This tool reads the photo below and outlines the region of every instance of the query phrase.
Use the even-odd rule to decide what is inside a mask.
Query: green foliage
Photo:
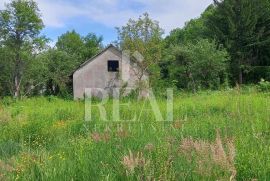
[[[249,71],[246,75],[245,73],[246,80],[247,79],[252,83],[256,84],[257,83],[262,79],[264,79],[270,81],[270,66],[254,66],[250,67]]]
[[[185,26],[183,28],[179,28],[175,29],[170,32],[170,35],[165,38],[164,43],[165,48],[167,48],[173,45],[174,46],[180,45],[184,43],[190,42],[197,43],[195,42],[199,40],[197,39],[205,39],[209,38],[209,33],[210,33],[206,25],[206,21],[207,22],[209,17],[212,16],[213,13],[215,9],[211,4],[202,14],[199,18],[195,19],[191,19],[190,21],[186,22]]]
[[[9,95],[14,96],[22,95],[20,96],[38,95],[46,93],[49,94],[67,96],[71,94],[71,85],[72,85],[70,77],[75,69],[82,63],[96,54],[100,51],[101,47],[102,38],[90,33],[84,37],[81,36],[74,31],[68,32],[59,37],[57,44],[55,49],[50,49],[44,46],[47,41],[44,37],[40,37],[39,33],[43,27],[38,8],[34,1],[15,0],[6,6],[6,10],[1,11],[0,18],[1,27],[0,48],[0,69],[1,73],[0,78],[0,96],[5,96]],[[13,33],[17,31],[17,35]]]
[[[183,46],[190,42],[194,44],[200,39],[206,39],[217,42],[217,47],[224,47],[228,52],[231,58],[228,64],[228,68],[226,72],[229,81],[233,86],[236,82],[240,84],[245,83],[253,83],[257,82],[262,78],[268,79],[268,69],[270,57],[269,51],[270,43],[270,35],[268,31],[270,27],[270,2],[267,0],[256,0],[252,1],[246,0],[224,0],[218,1],[216,0],[212,6],[211,4],[199,18],[190,20],[182,29],[178,28],[172,31],[165,39],[163,45],[164,48],[162,61],[160,64],[162,77],[167,80],[172,81],[169,77],[170,67],[171,63],[170,60],[173,59],[172,47],[179,46]],[[179,80],[183,85],[187,85],[187,82]]]
[[[150,84],[154,90],[162,90],[168,87],[193,90],[204,89],[217,89],[222,84],[229,86],[235,83],[256,83],[262,78],[269,80],[270,53],[270,35],[268,29],[270,29],[270,0],[216,0],[198,18],[189,20],[183,28],[176,28],[164,40],[162,36],[164,32],[157,21],[151,19],[147,12],[136,20],[130,19],[125,26],[117,28],[118,34],[118,40],[117,44],[121,50],[129,50],[133,59],[140,68],[137,74],[139,80],[137,85],[144,85],[141,80],[147,73],[150,77]],[[48,40],[39,34],[44,26],[41,18],[41,14],[36,3],[32,0],[14,0],[8,3],[0,13],[0,96],[21,96],[48,94],[70,97],[72,89],[70,75],[78,66],[99,52],[102,48],[102,38],[92,33],[82,36],[74,30],[68,31],[59,37],[55,47],[51,49],[46,46]],[[133,54],[138,51],[141,55]],[[227,50],[229,56],[225,55]]]
[[[102,49],[103,45],[102,46],[103,37],[101,36],[97,36],[96,34],[92,33],[88,33],[87,35],[82,38],[84,43],[84,48],[82,49],[83,53],[82,53],[83,55],[85,60],[84,61],[87,59],[91,58],[95,55]]]
[[[83,41],[80,34],[76,33],[74,29],[73,31],[69,32],[69,31],[60,36],[57,41],[56,46],[58,50],[63,51],[75,56],[79,59],[80,59],[84,58],[80,56],[82,56],[81,51],[83,49],[84,45]],[[78,59],[77,61],[79,61]]]
[[[41,75],[44,80],[43,82],[43,86],[46,86],[46,94],[53,95],[66,94],[68,91],[70,94],[70,87],[68,87],[70,83],[70,75],[71,77],[73,71],[77,68],[79,64],[75,61],[76,57],[73,56],[64,51],[60,51],[56,49],[50,49],[37,57],[38,61],[44,63],[44,67],[43,70],[45,70],[44,75]]]
[[[144,16],[140,16],[138,20],[134,20],[130,19],[126,25],[119,28],[117,28],[118,34],[118,44],[121,49],[124,50],[130,51],[131,56],[135,56],[134,60],[140,68],[138,75],[139,81],[145,74],[150,73],[150,77],[153,82],[158,76],[158,64],[161,59],[161,54],[162,48],[161,46],[163,31],[160,27],[158,22],[151,19],[147,13],[142,15]],[[137,52],[142,56],[134,55]]]
[[[195,91],[201,88],[204,89],[210,88],[211,89],[219,88],[219,86],[226,80],[226,76],[227,65],[229,58],[228,54],[226,50],[222,48],[216,49],[217,45],[215,43],[208,40],[199,40],[196,44],[188,43],[185,45],[180,46],[176,46],[172,48],[170,54],[174,55],[171,61],[171,65],[169,69],[171,72],[171,79],[175,80],[177,87],[181,88],[188,89]]]
[[[51,95],[59,95],[63,97],[69,98],[72,93],[72,81],[71,77],[76,68],[80,66],[84,62],[95,55],[101,50],[102,46],[102,38],[90,32],[87,36],[83,37],[74,31],[74,30],[70,32],[69,31],[59,37],[55,49],[51,49],[40,55],[39,58],[42,62],[46,62],[47,66],[46,78],[46,94]]]
[[[244,81],[249,82],[249,80],[245,80],[244,74],[248,73],[251,66],[262,66],[269,65],[269,60],[270,35],[268,31],[270,27],[270,2],[267,0],[225,0],[221,1],[215,1],[215,12],[207,19],[207,26],[213,38],[217,39],[222,44],[228,49],[231,57],[230,70],[233,76],[233,80],[238,82],[240,85]]]
[[[220,85],[224,83],[228,83],[227,76],[228,78],[228,69],[229,57],[225,49],[218,45],[210,38],[209,34],[211,33],[206,25],[208,20],[213,14],[215,10],[215,6],[211,5],[203,13],[199,18],[188,21],[182,29],[178,28],[172,31],[169,36],[166,37],[163,42],[162,62],[159,64],[161,69],[161,77],[168,83],[167,87],[177,86],[178,88],[188,90],[209,89],[216,89],[220,88]],[[210,65],[212,68],[207,67]]]
[[[90,32],[87,36],[83,37],[74,30],[70,32],[69,31],[59,37],[56,46],[58,50],[63,51],[74,57],[75,58],[74,62],[75,61],[79,62],[76,64],[81,64],[98,53],[102,47],[101,43],[103,38],[96,35]]]
[[[6,79],[5,85],[10,91],[13,96],[18,97],[21,91],[27,83],[27,79],[23,79],[28,69],[32,62],[35,52],[39,51],[46,41],[44,37],[39,36],[40,32],[43,28],[43,23],[37,5],[34,1],[30,0],[15,0],[7,4],[5,9],[0,11],[0,33],[1,49],[8,53],[1,58],[6,71],[6,73],[2,79]]]
[[[13,56],[11,52],[7,50],[9,49],[5,47],[0,47],[0,73],[1,71],[0,78],[0,96],[8,95],[12,95],[12,88],[10,84],[10,82],[12,79],[12,71],[11,73],[12,68],[12,64],[11,64],[7,62],[12,62],[12,56]]]
[[[263,79],[261,79],[261,80],[258,85],[259,86],[257,86],[259,91],[264,92],[270,92],[270,82],[266,81]]]

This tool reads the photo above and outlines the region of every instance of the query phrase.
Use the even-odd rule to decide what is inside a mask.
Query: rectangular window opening
[[[108,63],[108,71],[111,72],[118,72],[119,70],[119,61],[115,60],[109,60]]]

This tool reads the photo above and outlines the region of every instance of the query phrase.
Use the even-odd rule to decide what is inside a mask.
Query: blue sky
[[[42,33],[52,40],[51,45],[53,45],[59,36],[69,30],[75,30],[81,34],[85,35],[90,32],[96,33],[98,35],[102,35],[104,39],[104,45],[108,44],[117,39],[117,34],[115,28],[123,25],[127,22],[129,18],[137,18],[145,12],[148,12],[152,18],[158,21],[167,35],[173,28],[182,27],[186,21],[192,18],[196,18],[203,12],[206,7],[212,3],[212,0],[36,0],[39,6],[45,26],[46,26]],[[10,2],[10,0],[0,0],[0,9],[4,8],[4,4]]]

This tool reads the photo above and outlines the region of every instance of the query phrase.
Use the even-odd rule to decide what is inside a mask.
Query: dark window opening
[[[108,60],[108,71],[111,72],[118,72],[119,70],[119,61],[114,60],[110,60],[109,62]]]

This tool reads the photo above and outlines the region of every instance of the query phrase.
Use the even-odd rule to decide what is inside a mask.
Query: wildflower
[[[54,128],[65,128],[66,126],[66,122],[62,120],[55,122],[53,125]]]

